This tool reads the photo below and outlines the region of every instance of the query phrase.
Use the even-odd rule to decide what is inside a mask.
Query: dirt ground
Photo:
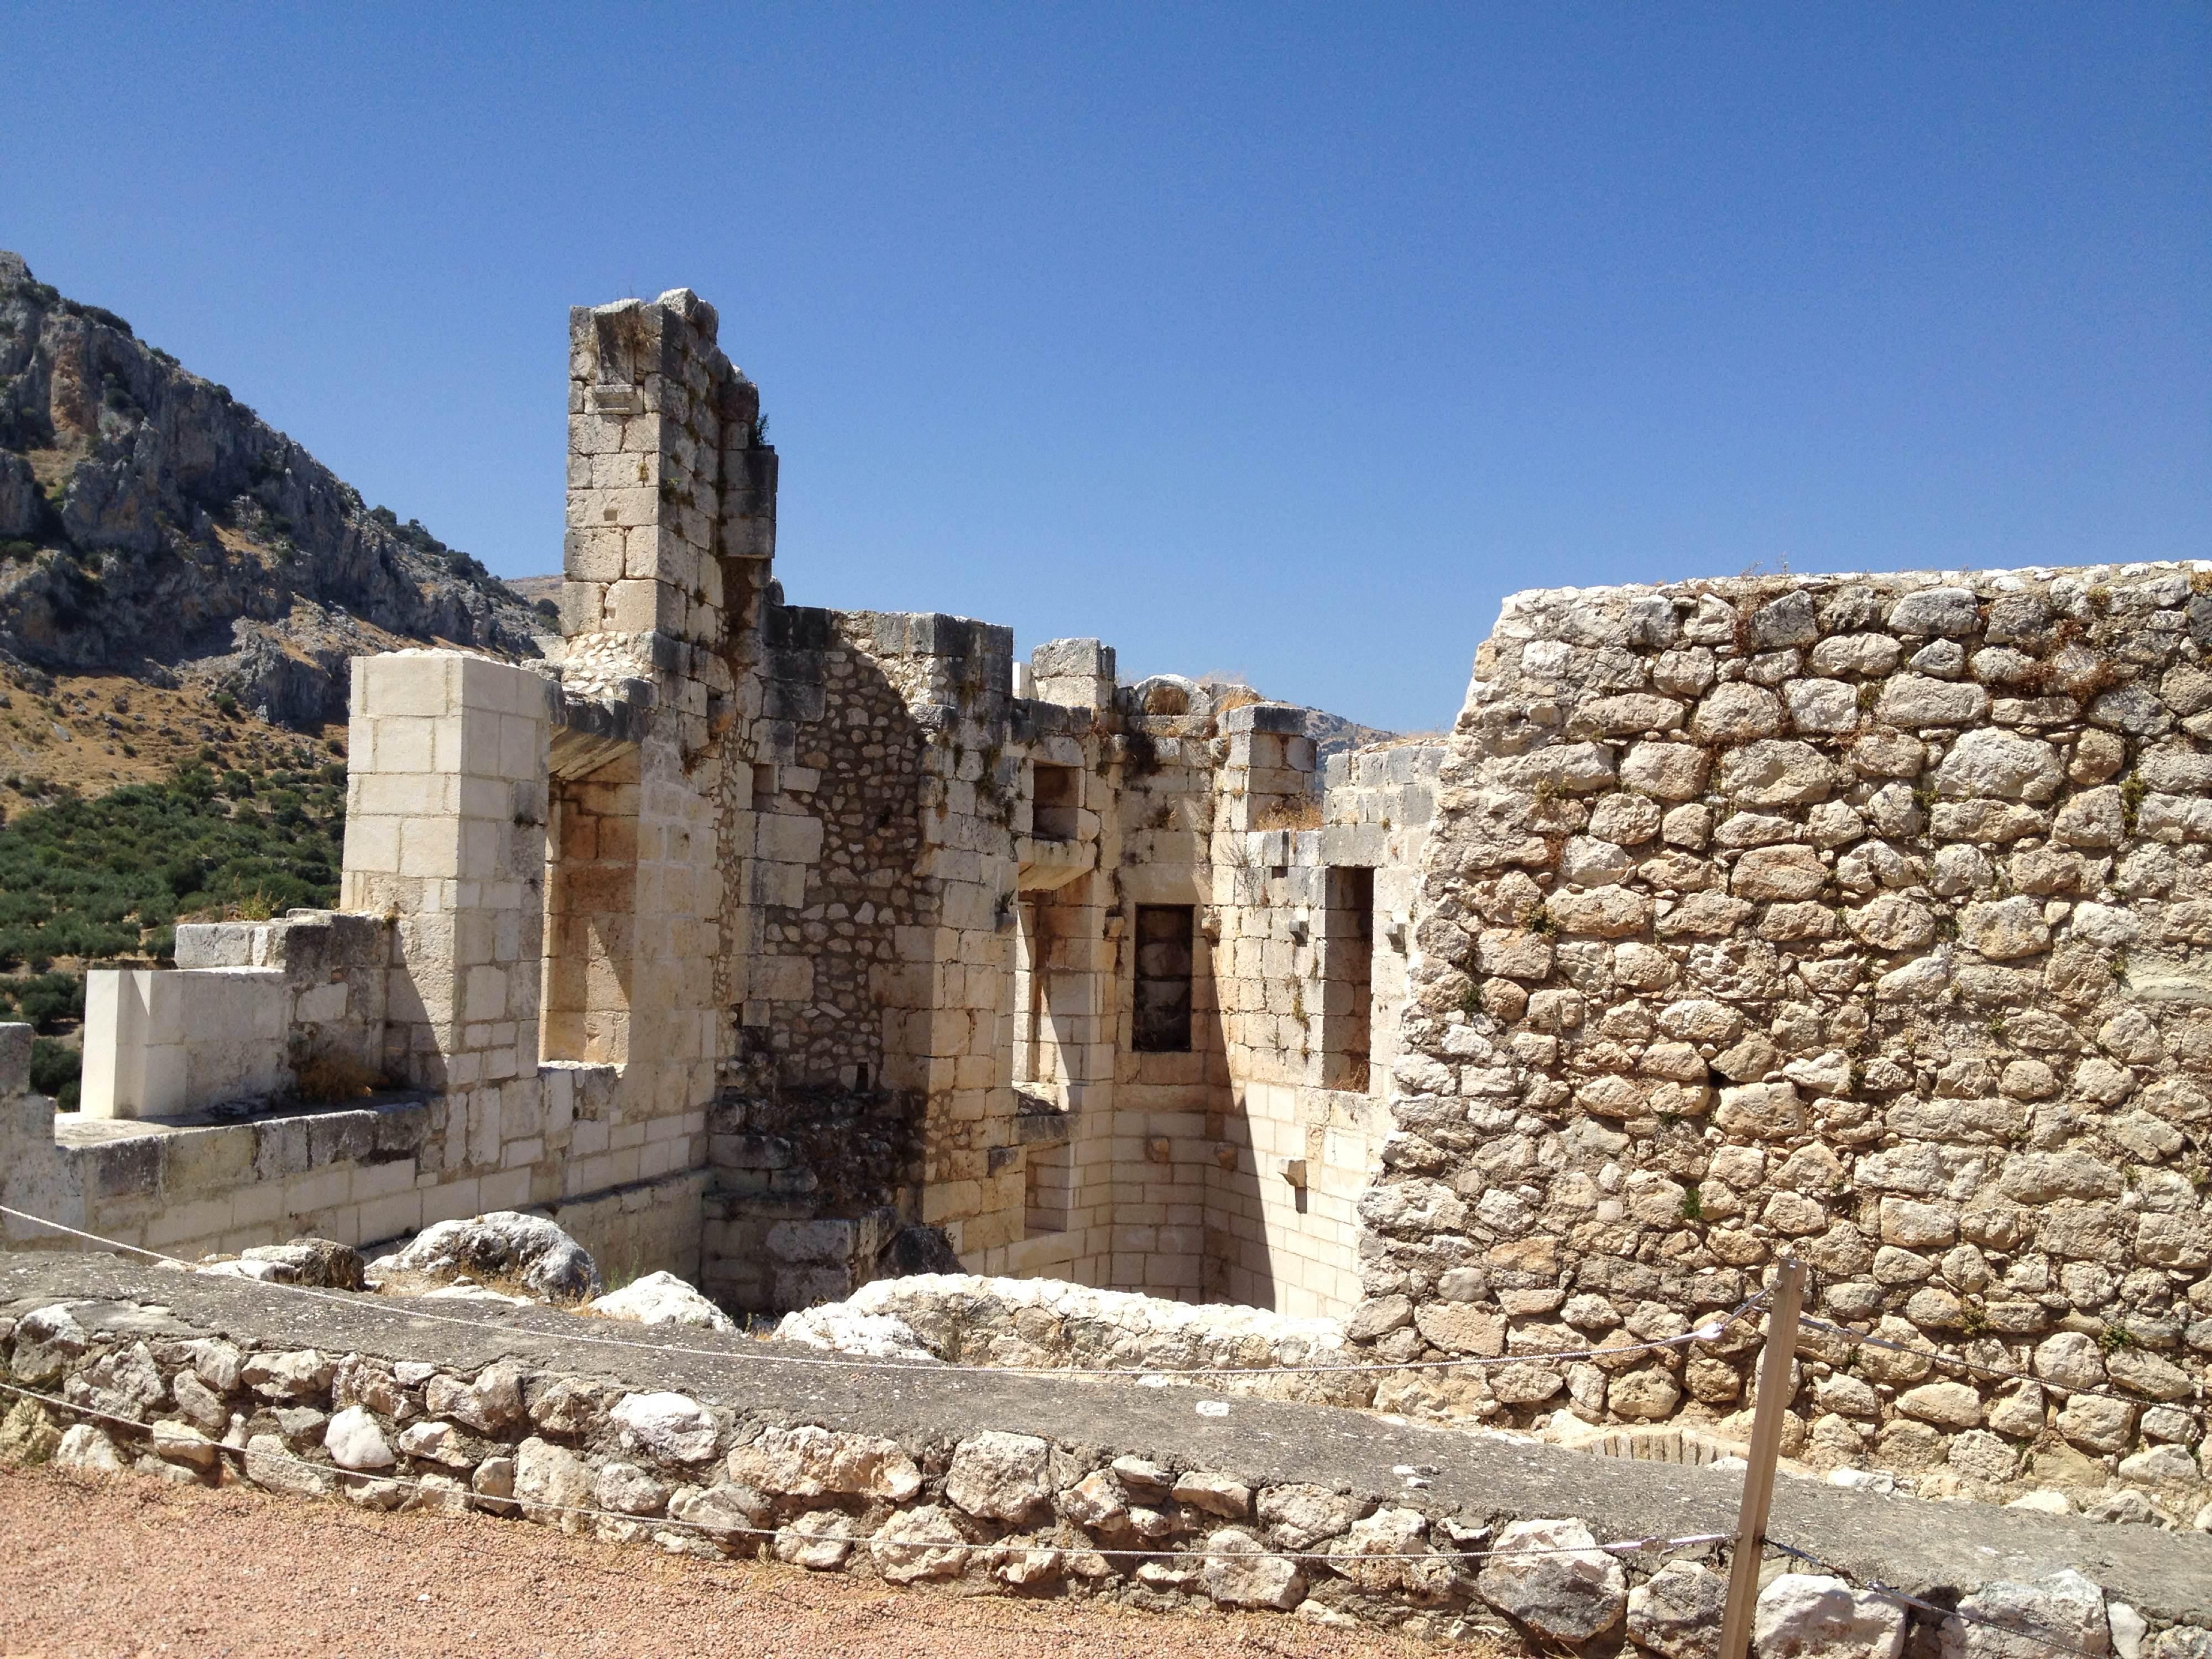
[[[1163,1615],[1064,1600],[1035,1601],[882,1584],[755,1562],[719,1564],[667,1556],[651,1547],[574,1540],[522,1522],[380,1514],[257,1492],[180,1488],[135,1474],[103,1480],[46,1469],[0,1471],[0,1655],[9,1659],[132,1659],[155,1654],[441,1656],[482,1651],[515,1656],[849,1656],[855,1659],[955,1655],[966,1659],[1079,1652],[1084,1659],[1409,1659],[1439,1649],[1386,1636],[1327,1629],[1281,1615]]]

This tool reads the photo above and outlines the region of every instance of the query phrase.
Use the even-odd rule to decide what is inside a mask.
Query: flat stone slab
[[[1527,1518],[1581,1517],[1602,1540],[1730,1530],[1738,1513],[1740,1476],[1711,1469],[1595,1456],[1547,1445],[1313,1405],[1231,1398],[1224,1415],[1200,1415],[1203,1386],[883,1367],[740,1335],[621,1325],[551,1311],[285,1289],[135,1264],[109,1255],[0,1252],[0,1314],[70,1300],[82,1326],[151,1337],[217,1334],[242,1343],[422,1361],[464,1374],[501,1358],[548,1371],[605,1376],[638,1392],[672,1391],[773,1420],[948,1445],[986,1430],[1038,1436],[1077,1449],[1147,1456],[1166,1453],[1263,1486],[1300,1481],[1494,1526]],[[1993,1579],[2032,1580],[2070,1566],[2157,1620],[2212,1625],[2212,1537],[1969,1504],[1889,1497],[1785,1477],[1776,1492],[1770,1534],[1830,1561],[1850,1576],[1945,1603]],[[1401,1466],[1431,1469],[1426,1487],[1407,1488]]]

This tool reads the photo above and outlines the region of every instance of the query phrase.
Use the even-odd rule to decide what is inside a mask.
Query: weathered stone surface
[[[1741,681],[1719,686],[1699,703],[1690,722],[1691,736],[1704,744],[1735,744],[1774,736],[1786,728],[1783,701],[1771,690]]]
[[[960,1576],[969,1564],[966,1540],[947,1510],[933,1504],[896,1513],[874,1533],[868,1546],[878,1571],[887,1582],[897,1583]]]
[[[1753,1650],[1764,1659],[1898,1659],[1903,1650],[1906,1624],[1906,1610],[1894,1601],[1826,1575],[1785,1572],[1761,1589],[1753,1618]]]
[[[624,1394],[609,1414],[626,1448],[652,1461],[672,1465],[696,1464],[714,1456],[720,1431],[712,1413],[695,1401],[680,1394],[662,1391],[645,1394]]]
[[[280,1403],[307,1400],[321,1395],[328,1389],[336,1369],[335,1361],[313,1349],[271,1353],[256,1353],[246,1360],[240,1373],[243,1382],[263,1399]]]
[[[1036,1437],[990,1432],[963,1439],[956,1449],[945,1478],[945,1499],[966,1513],[985,1518],[1018,1522],[1042,1507],[1050,1497],[1049,1446]]]
[[[1990,797],[2041,803],[2049,800],[2063,783],[2063,772],[2057,752],[2049,743],[1996,729],[1983,728],[1964,733],[1936,770],[1937,793],[1950,798]]]
[[[55,1467],[84,1473],[103,1474],[121,1473],[125,1467],[114,1443],[104,1430],[92,1424],[78,1423],[64,1431],[52,1457]]]
[[[327,1239],[301,1237],[283,1244],[251,1247],[240,1252],[236,1264],[218,1264],[205,1271],[231,1268],[241,1270],[241,1275],[268,1282],[295,1284],[314,1287],[358,1291],[364,1287],[364,1263],[360,1253],[349,1245]]]
[[[1585,1524],[1571,1519],[1516,1522],[1499,1533],[1493,1553],[1479,1571],[1476,1587],[1485,1601],[1545,1638],[1570,1644],[1587,1643],[1612,1630],[1626,1616],[1628,1589],[1619,1561],[1595,1548],[1595,1540]],[[1574,1553],[1539,1554],[1537,1551],[1566,1551]]]
[[[1886,682],[1876,708],[1877,717],[1888,725],[1906,728],[1964,726],[1982,720],[1988,712],[1990,696],[1982,687],[1968,683],[1953,683],[1912,674],[1900,674]]]
[[[1346,1531],[1358,1516],[1362,1506],[1354,1499],[1322,1487],[1300,1482],[1267,1487],[1259,1497],[1258,1519],[1269,1528],[1269,1538],[1279,1547],[1294,1552],[1304,1550],[1322,1540]]]
[[[1711,763],[1705,750],[1688,744],[1651,741],[1635,744],[1620,763],[1618,778],[1622,786],[1662,801],[1688,801],[1702,793]]]
[[[1825,800],[1841,781],[1839,771],[1810,744],[1794,739],[1765,738],[1730,750],[1723,758],[1717,781],[1721,792],[1739,803],[1757,806],[1805,805]]]
[[[326,1496],[334,1484],[331,1473],[297,1458],[280,1436],[259,1433],[247,1438],[242,1463],[247,1480],[270,1490],[290,1492],[309,1496]]]
[[[503,1211],[433,1224],[402,1249],[379,1263],[383,1270],[449,1280],[460,1273],[513,1278],[537,1295],[556,1300],[574,1300],[599,1296],[603,1287],[595,1263],[577,1242],[549,1219]]]
[[[865,1526],[841,1510],[828,1509],[807,1511],[777,1530],[771,1550],[778,1560],[820,1572],[842,1569],[850,1553],[856,1536],[865,1535]]]
[[[578,1512],[593,1507],[595,1480],[590,1467],[569,1449],[534,1437],[524,1440],[514,1452],[512,1493],[529,1519],[572,1534],[587,1529],[588,1517]]]
[[[1499,1356],[1504,1352],[1505,1322],[1503,1314],[1465,1304],[1431,1303],[1421,1307],[1417,1322],[1421,1334],[1431,1344],[1448,1352],[1488,1356]]]
[[[465,1440],[449,1423],[428,1419],[408,1425],[400,1433],[398,1449],[407,1456],[432,1462],[451,1468],[464,1468],[471,1467],[476,1460]]]
[[[1170,1492],[1174,1500],[1206,1512],[1234,1520],[1243,1518],[1251,1512],[1251,1493],[1249,1486],[1230,1476],[1206,1471],[1193,1470],[1177,1478]]]
[[[1246,1530],[1224,1527],[1213,1532],[1205,1539],[1206,1559],[1200,1578],[1207,1595],[1217,1603],[1226,1607],[1290,1610],[1305,1598],[1306,1579],[1298,1563],[1264,1553],[1264,1547]]]
[[[2006,900],[1966,906],[1959,919],[1960,939],[1972,948],[1993,960],[2007,961],[2038,954],[2049,946],[2050,931],[2037,901],[2023,894]]]
[[[774,1525],[775,1506],[762,1492],[740,1482],[731,1481],[704,1488],[687,1487],[678,1490],[669,1499],[666,1512],[671,1519],[683,1522],[726,1549],[741,1549]]]
[[[2028,1584],[2002,1581],[1985,1584],[1959,1601],[1959,1612],[1994,1624],[1954,1618],[1944,1620],[1941,1632],[1942,1659],[2031,1659],[2031,1655],[2048,1655],[2052,1642],[2094,1659],[2110,1651],[2110,1632],[2103,1594],[2094,1583],[2069,1568]]]
[[[1827,882],[1828,872],[1814,848],[1804,846],[1779,846],[1753,849],[1745,854],[1730,877],[1730,890],[1741,897],[1754,900],[1807,900],[1819,896]]]
[[[1633,1642],[1668,1659],[1717,1659],[1726,1600],[1727,1577],[1705,1566],[1676,1560],[1665,1565],[1630,1592],[1627,1607],[1627,1633]]]
[[[721,1331],[735,1331],[735,1322],[684,1280],[670,1273],[658,1272],[646,1275],[615,1291],[596,1298],[589,1304],[591,1311],[612,1318],[650,1325],[675,1325]]]
[[[766,1492],[811,1498],[831,1492],[905,1500],[921,1489],[921,1471],[896,1443],[880,1437],[835,1433],[811,1425],[788,1429],[769,1427],[753,1442],[733,1449],[726,1462],[731,1480]]]
[[[613,1461],[600,1467],[594,1480],[594,1498],[598,1507],[629,1516],[647,1516],[660,1514],[672,1493],[670,1486],[635,1464]]]
[[[1972,1386],[1954,1382],[1935,1382],[1900,1393],[1895,1405],[1900,1413],[1946,1430],[1955,1431],[1976,1427],[1982,1419],[1980,1396]]]
[[[377,1420],[361,1406],[350,1406],[333,1415],[325,1432],[324,1443],[334,1463],[348,1470],[362,1471],[389,1468],[398,1462]]]
[[[221,1456],[217,1443],[200,1430],[181,1423],[162,1420],[150,1425],[149,1440],[154,1454],[167,1462],[205,1472],[216,1468]]]
[[[431,1415],[448,1418],[482,1434],[497,1434],[521,1421],[526,1413],[520,1368],[504,1363],[485,1367],[471,1382],[445,1375],[433,1376],[424,1388],[425,1406]]]

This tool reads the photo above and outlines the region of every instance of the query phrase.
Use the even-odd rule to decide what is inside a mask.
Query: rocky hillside
[[[21,257],[0,251],[0,675],[51,699],[57,680],[125,680],[235,716],[309,731],[344,718],[349,656],[413,642],[442,641],[519,656],[538,655],[534,635],[556,631],[548,617],[470,558],[359,494],[222,386],[190,372],[109,311],[67,299],[35,279]]]

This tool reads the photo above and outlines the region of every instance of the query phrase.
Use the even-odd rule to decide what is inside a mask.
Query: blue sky
[[[730,354],[760,382],[783,464],[779,574],[796,602],[952,611],[1013,624],[1019,643],[1094,633],[1118,645],[1124,672],[1243,671],[1266,690],[1402,729],[1448,723],[1501,595],[1517,587],[1732,573],[2087,562],[2212,555],[2212,9],[2198,4],[1759,7],[190,7],[116,9],[6,3],[0,15],[11,109],[0,149],[0,246],[233,389],[365,492],[512,575],[558,568],[566,307],[689,284],[718,305]]]

